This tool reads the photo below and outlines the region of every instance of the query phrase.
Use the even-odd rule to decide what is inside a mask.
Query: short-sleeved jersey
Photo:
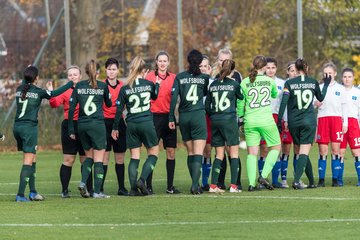
[[[116,84],[114,86],[110,85],[109,81],[107,79],[103,81],[105,82],[108,87],[109,92],[111,97],[111,101],[112,103],[111,107],[107,107],[104,102],[103,107],[104,116],[105,118],[114,119],[115,117],[117,108],[116,107],[116,102],[118,98],[120,91],[121,87],[123,86],[123,82],[116,80]]]
[[[111,100],[109,97],[109,91],[107,85],[103,82],[97,80],[97,88],[92,88],[89,80],[84,80],[77,83],[70,99],[69,120],[69,133],[73,133],[73,117],[75,108],[78,103],[79,105],[79,116],[78,120],[79,124],[83,123],[87,123],[91,122],[95,120],[104,120],[103,107],[103,102],[110,107],[111,105]]]
[[[278,93],[275,81],[271,78],[261,74],[256,76],[255,82],[251,83],[249,77],[245,78],[241,83],[241,88],[244,98],[244,104],[238,104],[238,108],[243,105],[242,109],[238,109],[238,112],[239,116],[244,116],[245,127],[259,127],[272,125],[274,122],[272,114],[271,103],[270,98],[276,98]],[[246,109],[243,115],[242,112]]]
[[[63,105],[64,115],[64,119],[68,119],[68,112],[70,107],[69,102],[71,96],[73,91],[73,88],[69,89],[67,91],[60,95],[56,97],[52,97],[49,101],[49,103],[52,108],[56,108],[62,105]],[[77,105],[74,112],[74,120],[77,120],[78,118],[79,106]]]
[[[343,117],[342,104],[346,104],[346,94],[345,89],[343,86],[336,82],[334,82],[329,85],[326,96],[322,103],[322,104],[318,109],[318,118],[322,117],[333,116],[338,116]],[[320,89],[322,89],[324,84],[320,84]]]
[[[210,75],[202,74],[195,76],[187,71],[180,73],[176,76],[172,89],[172,96],[171,100],[169,118],[169,122],[174,122],[175,120],[174,113],[177,100],[178,96],[180,96],[179,113],[184,112],[188,112],[200,110],[204,110],[203,97],[207,95],[207,91],[209,79]]]
[[[118,128],[120,117],[122,113],[125,105],[127,110],[127,115],[126,122],[142,122],[148,120],[153,120],[152,114],[150,110],[150,101],[151,99],[155,100],[157,97],[159,86],[158,82],[155,84],[145,79],[139,78],[134,81],[132,88],[128,85],[124,85],[121,89],[118,98],[116,102],[117,107],[117,111],[113,127],[116,131]]]
[[[236,105],[237,99],[244,99],[241,93],[240,84],[234,80],[226,77],[223,81],[217,80],[213,81],[210,86],[208,92],[206,99],[205,108],[206,106],[206,112],[210,114],[210,118],[213,122],[213,120],[221,120],[236,119]]]
[[[302,75],[286,81],[284,87],[283,96],[288,95],[287,107],[288,121],[290,127],[297,127],[307,125],[316,125],[316,119],[313,104],[312,105],[315,96],[319,101],[323,101],[324,97],[320,89],[318,81],[312,78],[307,76]],[[285,98],[282,99],[285,101]]]
[[[32,84],[31,83],[25,98],[27,99],[23,100],[21,98],[21,93],[26,83],[23,83],[17,88],[16,93],[16,99],[17,109],[15,119],[15,123],[33,123],[38,124],[38,114],[40,106],[42,99],[49,99],[54,96],[58,96],[73,86],[73,82],[68,82],[67,84],[54,91],[50,91],[42,89]]]
[[[276,76],[274,80],[277,88],[278,94],[276,98],[272,98],[271,101],[271,105],[273,115],[274,114],[278,114],[281,102],[283,91],[285,81],[284,80],[277,77]]]
[[[158,72],[158,77],[162,80],[160,86],[158,95],[156,100],[151,100],[151,112],[156,113],[161,113],[165,114],[169,113],[170,109],[171,96],[171,92],[172,88],[176,75],[172,73],[166,71],[166,75],[162,75]],[[146,79],[154,83],[155,85],[156,81],[156,76],[154,71],[152,71],[147,74]]]
[[[359,89],[356,87],[349,88],[351,89],[345,88],[345,89],[347,100],[347,105],[348,117],[351,118],[359,119],[360,107],[360,89]]]

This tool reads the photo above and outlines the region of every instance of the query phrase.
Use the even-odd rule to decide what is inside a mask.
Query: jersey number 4
[[[311,90],[307,89],[303,91],[299,90],[295,90],[294,93],[295,94],[297,98],[297,103],[299,111],[300,110],[307,109],[312,102],[313,98],[313,94]]]
[[[193,84],[192,86],[191,84],[189,91],[187,92],[186,99],[187,101],[192,102],[192,105],[194,105],[198,102],[199,98],[197,94],[197,85]]]

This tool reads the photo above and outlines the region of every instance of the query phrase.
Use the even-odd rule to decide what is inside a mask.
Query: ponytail
[[[126,81],[126,85],[129,85],[131,89],[132,87],[134,82],[137,78],[142,72],[145,68],[145,62],[140,56],[136,56],[131,62],[129,68],[129,74]]]
[[[249,76],[251,84],[252,82],[253,84],[255,80],[259,70],[266,66],[267,62],[265,57],[261,55],[257,55],[253,60],[253,68],[252,66]]]
[[[224,60],[222,64],[222,67],[220,71],[220,75],[219,80],[221,80],[221,81],[226,77],[230,75],[231,73],[235,68],[235,62],[232,60],[226,59],[228,60]]]
[[[296,67],[297,71],[301,71],[304,72],[305,75],[308,75],[308,65],[305,59],[301,58],[298,58],[295,62],[295,69]]]
[[[190,73],[194,75],[195,76],[200,75],[201,73],[200,69],[200,65],[203,59],[203,57],[202,53],[197,50],[193,49],[195,50],[190,51],[190,52],[187,57],[187,60],[189,64],[188,71]]]
[[[91,59],[86,65],[85,70],[86,74],[88,75],[90,84],[92,88],[96,89],[98,87],[97,85],[97,81],[96,77],[97,73],[97,65],[95,61],[96,60]]]
[[[24,76],[25,83],[22,89],[21,94],[21,99],[24,100],[27,98],[26,96],[29,89],[31,85],[35,80],[38,76],[38,69],[34,66],[30,66],[25,69],[23,74]]]
[[[257,71],[257,70],[254,66],[253,69],[252,67],[249,75],[250,81],[252,83],[254,83],[255,80],[258,72]]]

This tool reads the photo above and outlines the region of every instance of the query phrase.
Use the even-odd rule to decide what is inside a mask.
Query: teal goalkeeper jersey
[[[229,78],[225,78],[224,80],[220,81],[221,80],[216,80],[212,82],[209,88],[205,104],[206,111],[210,116],[210,120],[221,120],[236,119],[236,99],[243,99],[243,95],[241,93],[240,84],[234,80]]]
[[[252,84],[249,77],[245,78],[241,83],[241,89],[244,96],[244,99],[242,103],[238,104],[238,116],[244,116],[245,127],[257,127],[268,126],[274,123],[272,114],[271,103],[270,98],[276,98],[278,94],[277,88],[274,80],[271,78],[264,75],[257,75],[255,80]]]
[[[180,98],[179,113],[184,112],[189,112],[199,110],[204,110],[204,106],[203,99],[205,95],[206,97],[209,79],[209,75],[203,74],[198,75],[194,76],[186,70],[185,72],[179,73],[176,77],[172,89],[172,94],[170,108],[169,118],[169,122],[175,122],[174,112],[177,101],[178,95]]]

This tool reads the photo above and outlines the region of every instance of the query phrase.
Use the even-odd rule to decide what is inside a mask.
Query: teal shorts
[[[228,146],[234,146],[239,144],[239,132],[238,125],[236,119],[231,119],[229,120],[220,120],[212,121],[211,124],[211,131],[212,137],[211,142],[211,146],[215,147]]]
[[[148,121],[140,122],[127,122],[126,135],[126,140],[127,148],[131,149],[141,147],[143,142],[146,148],[150,148],[155,146],[158,145],[159,140],[158,139],[153,120],[146,120]]]
[[[268,126],[256,127],[246,127],[246,123],[244,127],[246,142],[247,146],[256,146],[260,145],[260,142],[262,138],[266,141],[266,146],[270,147],[282,144],[281,143],[280,136],[276,125],[274,124]]]
[[[18,151],[22,151],[25,153],[31,153],[36,154],[38,139],[38,128],[37,124],[32,124],[16,123],[14,124],[13,133],[15,138],[17,142],[17,145]]]
[[[182,136],[182,140],[185,142],[192,140],[206,140],[207,138],[207,129],[206,124],[205,111],[203,110],[197,110],[199,111],[183,112],[179,113],[179,126]]]
[[[104,150],[106,147],[107,142],[106,139],[106,130],[104,120],[93,120],[92,122],[88,123],[83,123],[78,121],[78,135],[84,150],[90,150],[91,148],[97,150]]]

